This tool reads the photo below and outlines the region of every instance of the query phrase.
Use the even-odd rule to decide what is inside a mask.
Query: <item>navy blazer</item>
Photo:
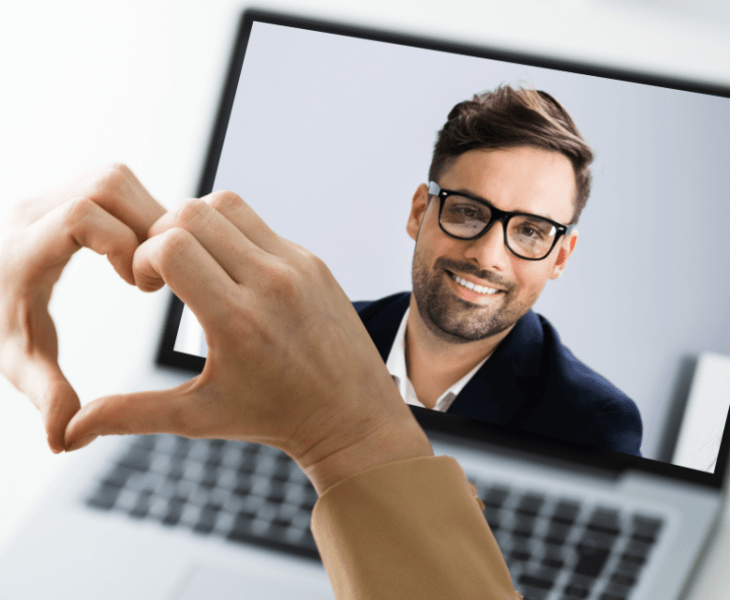
[[[609,382],[582,363],[560,342],[557,332],[545,318],[530,311],[520,319],[486,362],[461,391],[447,412],[501,426],[628,454],[640,456],[642,426],[640,414],[634,402]],[[409,305],[410,293],[405,291],[374,302],[354,302],[355,307],[382,357],[386,362],[401,321]]]

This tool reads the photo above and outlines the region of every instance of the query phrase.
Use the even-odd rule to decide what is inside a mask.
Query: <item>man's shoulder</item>
[[[543,357],[546,361],[544,368],[551,397],[557,398],[579,414],[584,413],[586,417],[586,427],[580,441],[591,444],[597,440],[592,438],[615,438],[610,441],[607,439],[604,446],[633,454],[638,454],[641,439],[642,425],[640,413],[634,401],[605,377],[596,372],[581,361],[561,342],[556,330],[550,322],[540,315],[536,315],[542,331],[543,341]]]
[[[539,325],[543,342],[543,358],[547,360],[547,370],[550,375],[556,376],[555,383],[559,384],[563,379],[567,383],[565,392],[589,390],[594,398],[599,399],[631,400],[627,396],[607,379],[589,367],[575,356],[568,347],[563,344],[555,328],[546,318],[533,312],[535,321]]]
[[[353,305],[361,319],[366,324],[378,316],[382,317],[384,313],[388,314],[393,313],[400,312],[401,319],[407,308],[410,300],[410,292],[399,292],[374,301],[354,301]]]
[[[400,292],[375,301],[358,301],[353,304],[370,336],[384,361],[386,361],[400,324],[409,305],[410,299],[410,292]]]

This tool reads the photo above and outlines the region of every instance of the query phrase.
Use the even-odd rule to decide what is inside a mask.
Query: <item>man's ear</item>
[[[552,269],[550,276],[551,279],[558,279],[564,270],[568,260],[571,256],[577,242],[578,234],[578,229],[573,229],[569,236],[566,237],[561,243],[557,259]]]
[[[420,184],[414,194],[410,213],[408,219],[406,229],[409,235],[413,240],[417,239],[418,233],[429,201],[428,187],[424,184]]]

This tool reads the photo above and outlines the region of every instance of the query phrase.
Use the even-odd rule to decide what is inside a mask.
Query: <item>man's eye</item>
[[[515,235],[517,235],[526,240],[543,241],[552,237],[553,227],[546,223],[537,223],[531,220],[527,220],[520,222],[516,219],[511,222],[511,227],[510,228]]]
[[[542,232],[537,230],[529,225],[525,225],[520,228],[518,233],[523,236],[526,237],[542,238],[543,236]]]
[[[463,219],[483,219],[483,211],[471,204],[454,204],[450,206],[448,211],[453,217]]]
[[[457,208],[458,212],[464,216],[468,217],[472,217],[476,216],[477,212],[477,211],[472,208],[473,207],[463,206],[464,207],[459,207]]]

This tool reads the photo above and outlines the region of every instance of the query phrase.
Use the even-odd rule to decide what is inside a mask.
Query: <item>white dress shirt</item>
[[[394,381],[406,403],[426,408],[424,404],[418,399],[414,388],[407,374],[407,368],[405,351],[406,347],[406,326],[410,310],[408,307],[403,317],[396,335],[387,360],[386,365]],[[483,365],[489,357],[489,355],[467,374],[447,389],[439,398],[433,410],[446,412],[463,388]]]

